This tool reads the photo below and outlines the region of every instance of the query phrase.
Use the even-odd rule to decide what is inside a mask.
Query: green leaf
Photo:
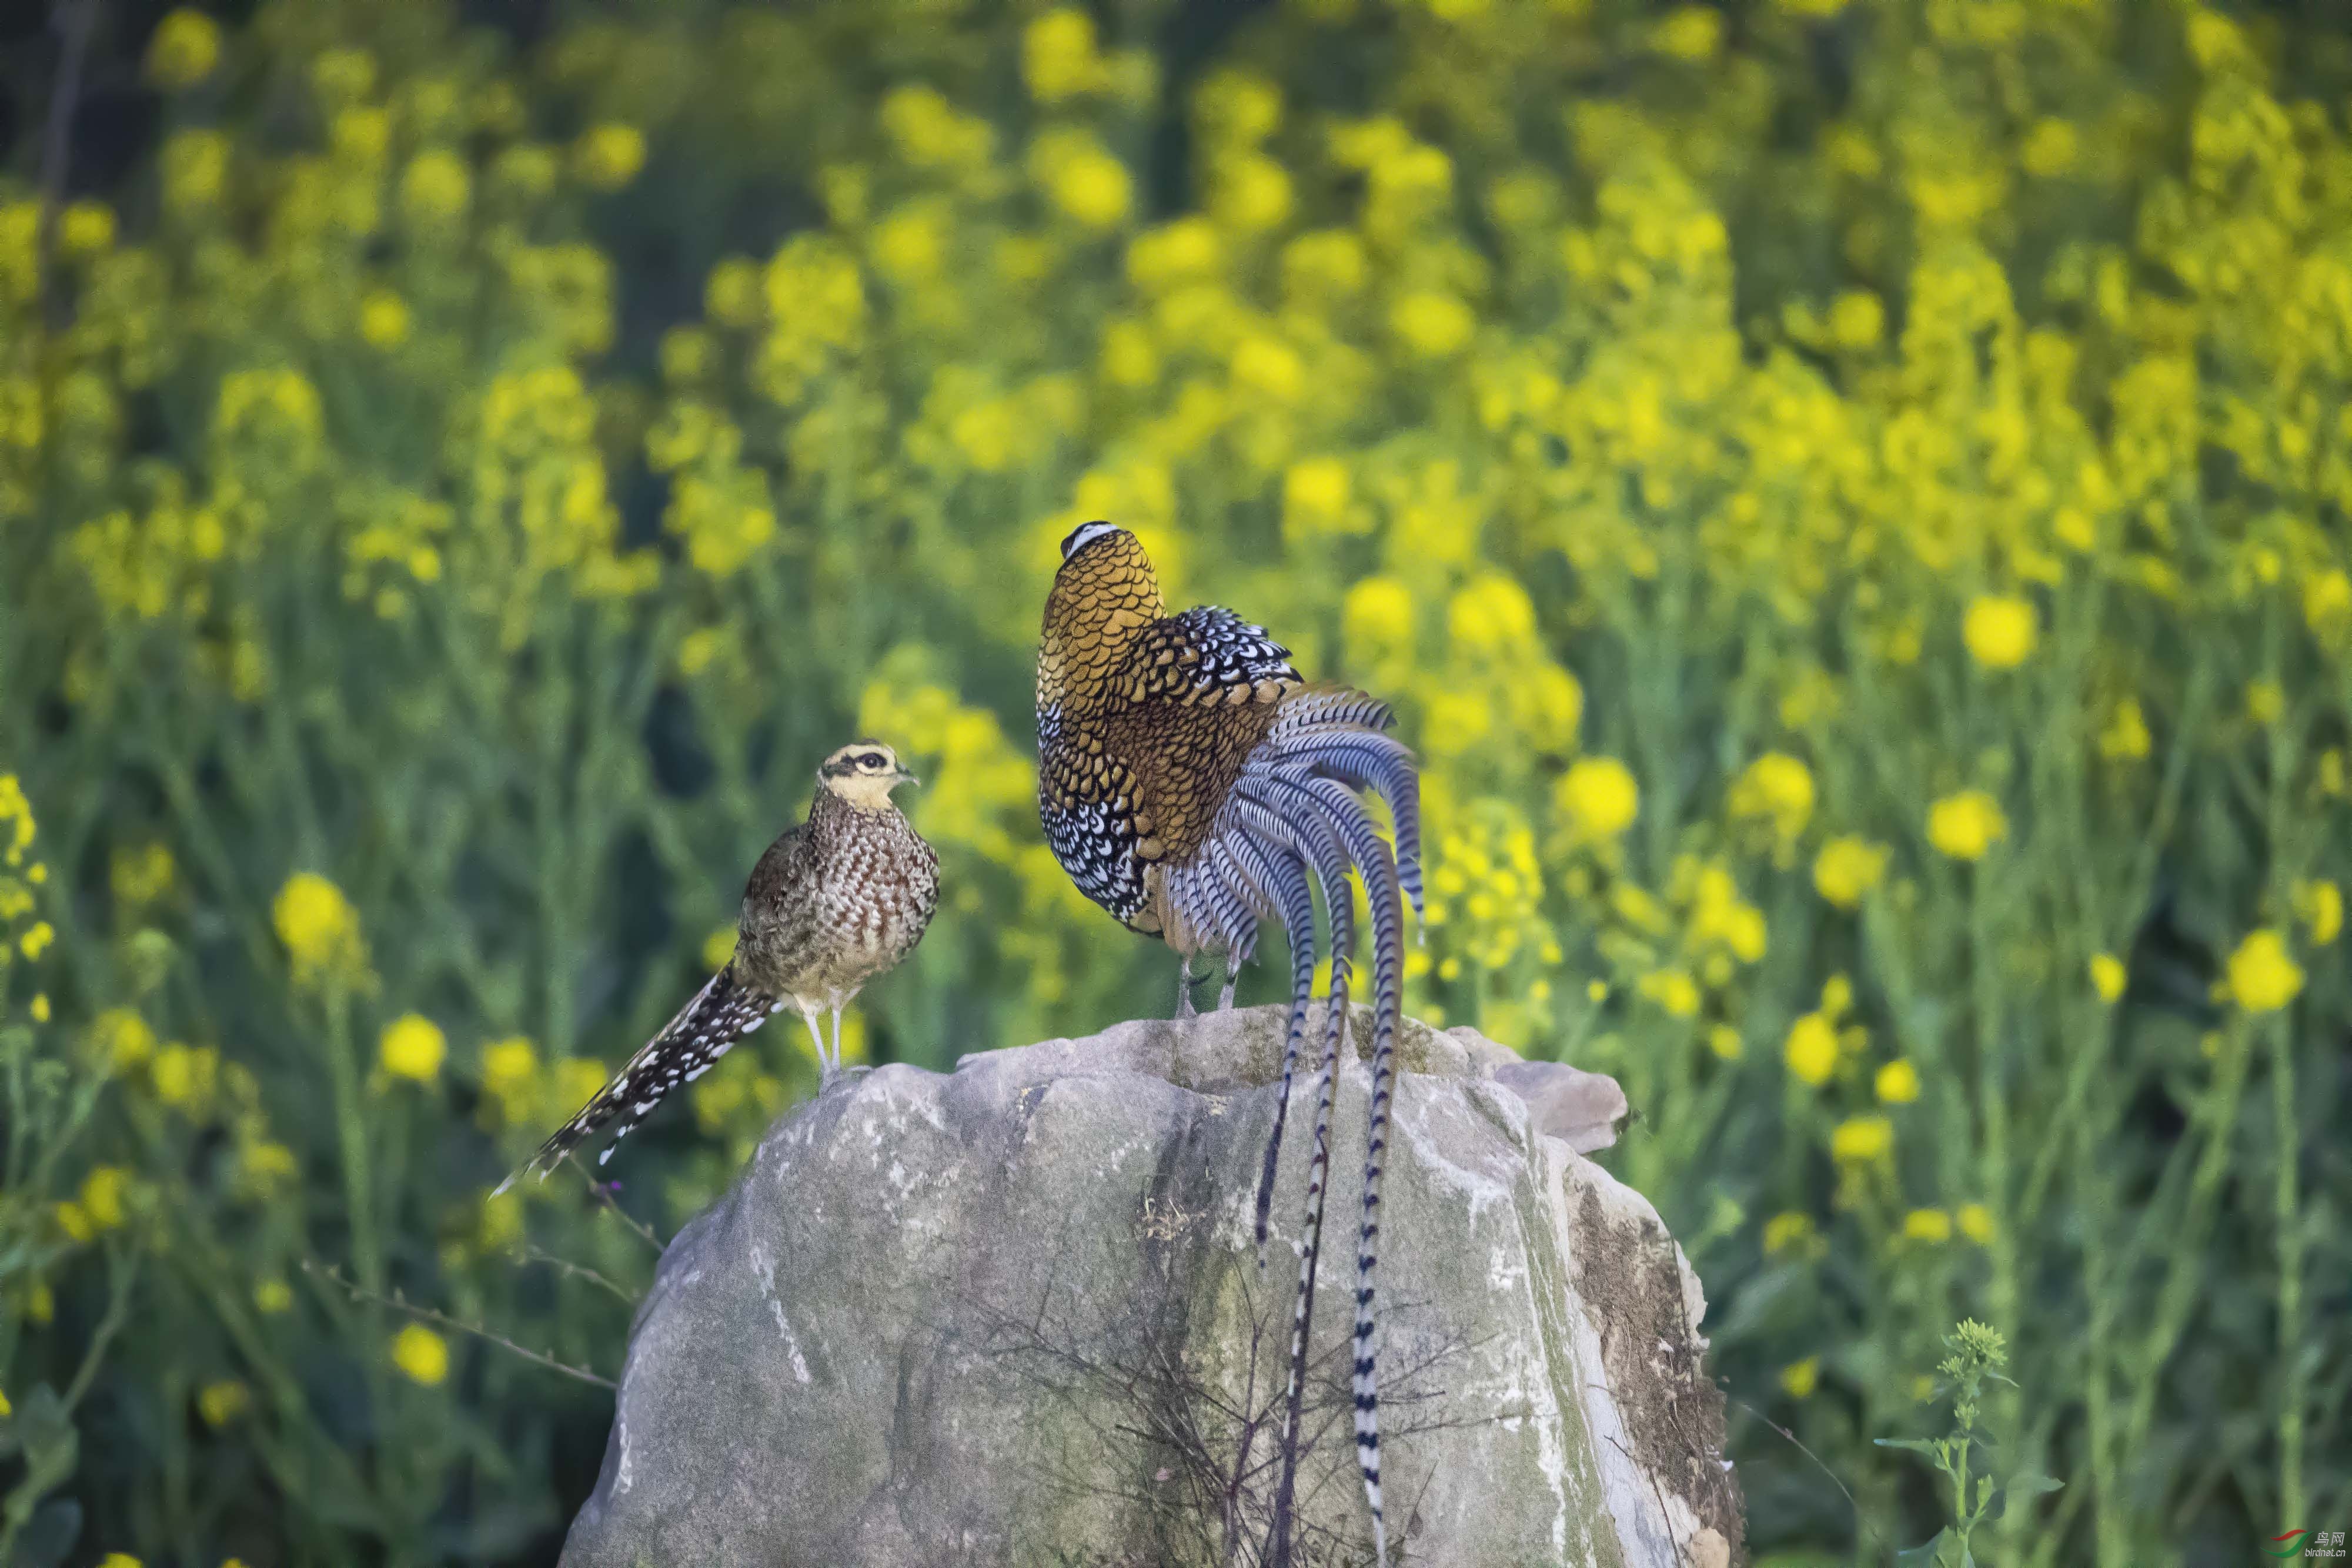
[[[1947,1528],[1920,1546],[1895,1553],[1898,1563],[1911,1564],[1915,1568],[1932,1568],[1949,1536],[1950,1532]]]
[[[82,1523],[82,1511],[79,1502],[70,1499],[53,1499],[43,1504],[19,1536],[9,1568],[57,1568],[65,1562],[79,1536]]]
[[[1874,1439],[1874,1445],[1916,1452],[1940,1460],[1941,1451],[1938,1439],[1883,1438]]]
[[[2022,1514],[2029,1511],[2034,1499],[2062,1489],[2064,1483],[2048,1476],[2035,1472],[2021,1472],[2005,1482],[2003,1520]]]

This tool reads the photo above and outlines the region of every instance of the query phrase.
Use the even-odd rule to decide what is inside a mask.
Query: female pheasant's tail
[[[673,1091],[706,1072],[738,1040],[753,1032],[784,1003],[739,981],[731,965],[722,969],[561,1129],[549,1138],[526,1165],[509,1176],[492,1194],[502,1193],[527,1174],[544,1178],[556,1164],[608,1122],[620,1118],[611,1144],[600,1155],[599,1165],[609,1159],[615,1146]]]

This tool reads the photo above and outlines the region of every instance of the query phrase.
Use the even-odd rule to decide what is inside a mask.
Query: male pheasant
[[[1355,1439],[1381,1562],[1385,1563],[1372,1322],[1378,1214],[1402,977],[1402,899],[1420,908],[1418,775],[1410,751],[1384,732],[1393,720],[1388,706],[1349,688],[1304,684],[1282,646],[1225,609],[1202,606],[1169,617],[1150,561],[1132,533],[1099,520],[1072,531],[1045,610],[1037,681],[1041,819],[1055,854],[1083,892],[1135,931],[1160,936],[1181,956],[1179,1015],[1191,1012],[1191,970],[1196,956],[1222,956],[1227,971],[1223,1006],[1265,920],[1285,929],[1292,960],[1292,1000],[1275,1126],[1262,1165],[1255,1218],[1262,1262],[1274,1176],[1316,970],[1314,888],[1320,883],[1330,925],[1331,972],[1272,1541],[1273,1561],[1287,1562],[1306,1353],[1319,1252],[1337,1052],[1348,1009],[1353,915],[1350,873],[1362,875],[1374,932],[1374,1046],[1354,1338]],[[1384,796],[1394,823],[1394,852],[1376,828],[1359,790]]]
[[[818,787],[806,820],[780,835],[758,861],[743,894],[736,953],[684,1009],[499,1190],[527,1172],[545,1176],[562,1157],[616,1116],[621,1122],[599,1163],[671,1092],[706,1072],[734,1043],[788,1006],[799,1011],[812,1034],[824,1083],[840,1071],[840,1014],[868,980],[897,965],[919,943],[938,904],[938,858],[890,800],[896,786],[915,781],[887,746],[860,740],[834,752],[818,771]],[[815,1020],[821,1010],[832,1014],[831,1052]]]

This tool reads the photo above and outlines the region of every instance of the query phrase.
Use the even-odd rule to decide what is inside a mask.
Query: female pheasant
[[[826,1083],[840,1071],[840,1014],[867,981],[903,960],[923,936],[938,902],[938,857],[890,800],[895,788],[916,780],[887,746],[863,740],[837,749],[823,764],[808,818],[778,837],[757,862],[743,894],[736,953],[687,1006],[499,1190],[528,1172],[544,1176],[562,1156],[617,1116],[621,1122],[599,1163],[671,1092],[709,1070],[733,1044],[788,1006],[799,1011],[809,1030]],[[831,1011],[832,1052],[817,1030],[817,1014]]]
[[[1131,532],[1097,520],[1071,532],[1045,611],[1037,680],[1041,818],[1054,853],[1082,891],[1135,931],[1160,936],[1181,956],[1179,1016],[1191,1011],[1191,970],[1196,956],[1223,956],[1229,1005],[1235,972],[1253,954],[1261,920],[1285,929],[1292,960],[1292,1000],[1275,1126],[1262,1165],[1255,1218],[1262,1262],[1274,1176],[1316,967],[1314,887],[1320,883],[1330,925],[1331,973],[1274,1524],[1273,1561],[1287,1562],[1306,1350],[1319,1254],[1330,1107],[1353,949],[1351,872],[1362,875],[1374,932],[1374,1048],[1354,1340],[1355,1437],[1381,1562],[1385,1562],[1372,1331],[1378,1212],[1402,975],[1402,904],[1406,895],[1420,912],[1418,777],[1411,752],[1384,732],[1393,718],[1387,706],[1353,689],[1303,684],[1283,647],[1226,609],[1202,606],[1169,617],[1150,561]],[[1395,825],[1393,855],[1357,791],[1384,796]]]

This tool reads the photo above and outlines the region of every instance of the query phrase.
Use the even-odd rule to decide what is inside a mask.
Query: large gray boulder
[[[731,1191],[674,1239],[635,1323],[601,1480],[570,1531],[565,1568],[1003,1564],[1116,1568],[1260,1562],[1271,1491],[1312,1124],[1311,1076],[1301,1073],[1276,1194],[1276,1239],[1261,1271],[1251,1230],[1261,1151],[1271,1126],[1286,1012],[1271,1008],[1120,1025],[1098,1036],[968,1056],[947,1076],[898,1065],[850,1077],[779,1122]],[[1623,1103],[1607,1079],[1537,1072],[1468,1030],[1442,1034],[1407,1019],[1383,1200],[1380,1349],[1391,1562],[1418,1564],[1595,1564],[1723,1568],[1741,1539],[1738,1494],[1723,1455],[1722,1402],[1705,1371],[1700,1286],[1647,1202],[1544,1129],[1551,1124],[1594,1146]],[[1302,1564],[1370,1563],[1370,1525],[1354,1469],[1346,1373],[1369,1072],[1343,1061],[1301,1478]],[[1369,1053],[1369,1016],[1351,1019],[1358,1056]]]

